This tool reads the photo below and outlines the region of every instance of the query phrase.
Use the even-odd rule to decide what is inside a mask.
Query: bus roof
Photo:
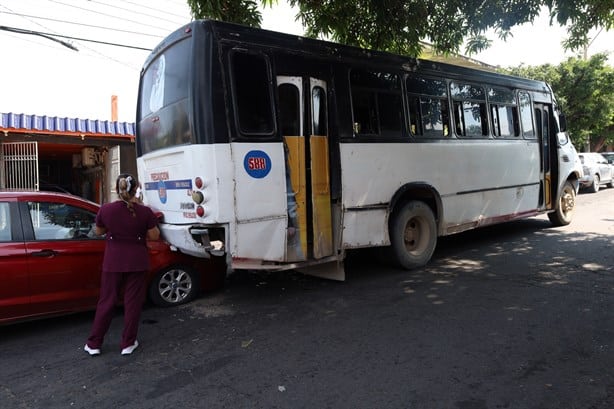
[[[282,49],[287,52],[306,55],[312,58],[344,63],[385,66],[408,72],[419,72],[423,74],[445,76],[452,79],[458,78],[469,79],[473,77],[480,81],[490,81],[508,86],[550,92],[549,86],[545,82],[523,78],[496,72],[489,69],[473,68],[436,61],[429,60],[380,51],[339,44],[333,42],[245,26],[237,24],[213,20],[195,20],[181,27],[164,39],[152,52],[145,64],[146,67],[156,55],[171,44],[184,37],[192,35],[192,31],[209,32],[219,41],[235,42],[239,44],[251,44],[272,49]]]

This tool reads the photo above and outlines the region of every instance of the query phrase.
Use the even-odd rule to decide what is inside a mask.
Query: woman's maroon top
[[[106,242],[102,270],[106,272],[119,272],[146,271],[149,267],[149,257],[146,242],[146,232],[157,225],[157,220],[153,212],[149,207],[136,203],[132,203],[136,216],[135,218],[124,201],[120,200],[102,205],[96,217],[96,226],[106,228]]]

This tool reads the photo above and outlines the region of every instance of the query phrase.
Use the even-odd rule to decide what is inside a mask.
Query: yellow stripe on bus
[[[333,254],[332,224],[330,195],[329,170],[328,140],[327,136],[312,135],[310,138],[311,156],[311,173],[312,193],[313,215],[313,235],[314,239],[313,248],[313,256],[317,259],[325,257]]]
[[[305,260],[307,255],[307,224],[306,189],[305,145],[303,136],[285,136],[284,138],[288,151],[288,164],[290,168],[291,176],[291,184],[294,191],[297,204],[298,224],[298,229],[300,241],[300,245],[303,257],[300,257],[300,260]],[[297,260],[287,260],[290,261],[299,261]]]

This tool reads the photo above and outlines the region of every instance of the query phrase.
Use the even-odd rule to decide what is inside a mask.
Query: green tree
[[[262,17],[258,7],[258,2],[251,0],[186,0],[192,12],[192,16],[197,19],[208,18],[241,24],[254,27],[260,27],[262,21]],[[269,0],[261,2],[264,4],[270,6],[277,0]]]
[[[600,151],[605,145],[614,145],[614,69],[607,64],[607,54],[597,54],[588,59],[570,58],[556,66],[548,64],[537,66],[521,66],[504,69],[504,72],[514,75],[547,81],[552,87],[567,118],[568,129],[575,146],[582,151],[588,142],[592,151]]]
[[[533,21],[545,5],[549,11],[551,24],[567,25],[570,36],[564,44],[569,50],[579,49],[590,41],[588,34],[591,28],[601,27],[607,30],[614,26],[614,0],[457,0],[285,0],[298,9],[297,19],[306,27],[306,35],[312,37],[324,37],[340,43],[419,56],[425,40],[431,43],[436,52],[447,53],[458,52],[462,45],[466,44],[465,52],[471,54],[486,48],[491,44],[484,34],[488,29],[494,29],[498,36],[504,39],[511,35],[510,30],[517,25]],[[209,18],[259,27],[263,18],[258,9],[258,3],[266,7],[274,7],[279,0],[187,0],[194,18]]]

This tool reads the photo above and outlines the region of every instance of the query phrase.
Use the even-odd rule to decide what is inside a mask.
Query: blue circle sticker
[[[166,186],[164,182],[164,180],[159,180],[158,183],[158,195],[161,202],[161,203],[165,204],[167,201],[167,191]]]
[[[244,167],[246,171],[251,177],[256,178],[263,178],[267,176],[270,172],[272,163],[270,158],[265,152],[258,150],[254,150],[247,153],[244,159]]]

